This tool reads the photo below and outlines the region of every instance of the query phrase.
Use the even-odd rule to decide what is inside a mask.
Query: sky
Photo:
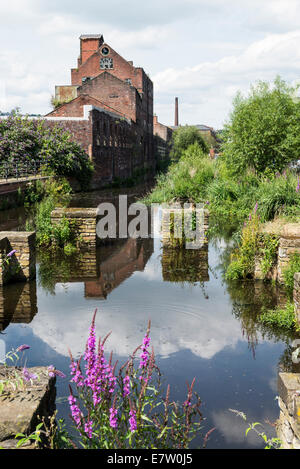
[[[75,0],[0,0],[0,111],[7,111],[20,106],[22,113],[36,113],[45,114],[51,110],[50,100],[56,85],[70,84],[70,69],[76,67],[79,50],[79,35],[84,34],[103,34],[106,42],[127,60],[133,60],[135,66],[143,67],[154,83],[154,111],[158,116],[159,121],[167,125],[174,125],[174,100],[177,95],[179,99],[179,117],[181,125],[205,124],[220,130],[229,118],[233,99],[238,90],[247,95],[250,86],[259,80],[272,81],[278,75],[292,85],[300,79],[300,0],[164,0],[153,0],[149,2],[111,0],[107,2],[99,0],[87,0],[83,2]]]

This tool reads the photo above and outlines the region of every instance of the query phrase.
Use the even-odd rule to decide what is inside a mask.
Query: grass
[[[264,324],[268,325],[282,329],[289,330],[293,330],[296,328],[296,324],[294,310],[294,302],[288,302],[284,308],[277,308],[274,310],[269,310],[265,312],[259,317],[259,321]]]
[[[257,203],[257,212],[261,222],[267,222],[272,220],[276,217],[284,218],[285,221],[298,221],[300,216],[300,192],[297,188],[298,184],[298,176],[295,172],[287,170],[280,174],[275,174],[267,176],[259,176],[249,170],[237,177],[232,176],[229,172],[221,158],[213,161],[199,150],[195,150],[195,146],[191,146],[184,153],[178,163],[173,163],[167,172],[158,176],[155,188],[142,201],[147,204],[176,201],[209,202],[211,217],[227,223],[235,224],[236,229],[240,229]]]

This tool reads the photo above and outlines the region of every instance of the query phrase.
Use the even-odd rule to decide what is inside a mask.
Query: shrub
[[[264,173],[267,169],[271,172],[282,171],[288,163],[298,158],[300,127],[299,121],[300,105],[293,97],[295,89],[287,85],[284,81],[277,77],[272,86],[265,82],[259,82],[257,86],[252,86],[248,97],[244,97],[239,93],[236,97],[233,104],[233,111],[222,135],[224,142],[222,150],[228,165],[234,174],[239,174],[248,168],[252,168],[258,173]]]
[[[193,126],[183,126],[174,131],[172,137],[172,148],[170,154],[171,160],[175,162],[179,160],[182,156],[184,151],[187,150],[190,145],[197,143],[199,147],[204,153],[208,154],[209,149],[206,143],[197,128]]]
[[[13,165],[16,160],[29,166],[33,164],[34,162],[59,176],[73,176],[81,183],[82,187],[86,187],[92,175],[93,167],[87,155],[81,147],[77,143],[73,141],[71,134],[59,127],[49,128],[43,120],[25,118],[13,112],[7,119],[0,120],[0,168],[5,164],[9,164]]]

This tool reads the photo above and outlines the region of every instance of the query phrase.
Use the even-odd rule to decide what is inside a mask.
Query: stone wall
[[[167,248],[182,247],[189,249],[196,249],[203,248],[208,245],[208,241],[207,234],[209,226],[209,212],[201,208],[195,208],[193,207],[184,209],[179,203],[173,206],[163,207],[162,214],[162,236],[163,246]],[[193,216],[196,216],[199,224],[196,235],[197,237],[197,245],[193,246],[193,242],[190,242],[191,238],[191,234],[185,229],[187,224],[192,231],[192,220]]]
[[[55,386],[55,378],[50,378],[46,367],[29,368],[29,372],[37,375],[39,379],[33,381],[28,383],[24,382],[23,386],[19,386],[16,388],[6,386],[0,397],[0,447],[7,449],[14,448],[18,441],[14,438],[19,432],[28,435],[35,431],[36,427],[41,421],[42,416],[47,418],[54,414],[55,408],[56,389]],[[0,369],[0,380],[6,381],[7,379],[16,380],[16,375],[22,379],[22,372],[14,367],[10,367],[6,368],[2,366]]]
[[[294,277],[294,293],[293,293],[295,308],[295,316],[300,326],[300,273],[296,273]]]
[[[286,224],[280,234],[280,241],[278,253],[278,281],[283,282],[284,278],[283,273],[287,266],[292,255],[296,253],[300,253],[300,224]]]
[[[284,449],[300,449],[300,373],[279,373],[278,385],[280,414],[279,420],[277,422],[277,433],[279,438],[282,442]]]
[[[99,217],[97,214],[97,208],[59,208],[52,211],[51,216],[51,222],[54,224],[59,224],[64,218],[71,222],[71,230],[73,231],[78,247],[82,247],[95,248],[97,244],[96,228]]]
[[[288,265],[293,254],[298,253],[300,254],[300,223],[290,223],[279,226],[272,226],[272,222],[271,224],[264,226],[260,235],[267,236],[277,237],[279,241],[277,253],[274,263],[270,271],[265,274],[262,270],[261,265],[262,255],[256,256],[254,278],[257,279],[263,279],[265,278],[275,280],[281,283],[284,283],[284,272]],[[264,247],[262,237],[261,245],[262,251]]]
[[[36,236],[35,232],[0,232],[0,285],[8,283],[12,281],[28,281],[34,279],[36,275]],[[9,257],[6,257],[13,251],[15,251],[13,255]]]

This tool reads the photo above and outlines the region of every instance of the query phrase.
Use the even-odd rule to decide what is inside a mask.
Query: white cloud
[[[244,0],[214,0],[209,2],[202,0],[190,0],[183,3],[179,0],[156,0],[140,8],[140,3],[134,0],[125,3],[115,0],[104,5],[94,0],[87,0],[84,5],[70,0],[51,1],[29,0],[12,0],[0,3],[0,38],[2,46],[0,52],[1,109],[10,110],[17,103],[24,112],[48,112],[50,98],[56,84],[70,83],[70,68],[75,66],[79,51],[78,37],[81,33],[102,32],[107,42],[128,60],[133,60],[136,65],[144,67],[153,79],[155,87],[155,110],[161,122],[172,125],[174,112],[174,97],[179,95],[181,123],[205,123],[219,128],[228,115],[231,107],[232,98],[237,90],[246,91],[252,83],[259,79],[272,80],[279,73],[288,81],[296,80],[300,75],[300,51],[298,46],[300,37],[300,2],[296,0]],[[10,34],[13,26],[15,34]]]
[[[239,54],[227,56],[217,61],[200,63],[192,67],[176,68],[170,68],[156,74],[153,79],[158,97],[164,93],[182,96],[181,100],[184,104],[181,108],[183,123],[188,122],[216,123],[221,124],[228,114],[233,97],[238,90],[244,91],[248,90],[251,84],[258,80],[273,80],[277,74],[281,74],[285,79],[292,80],[300,75],[300,50],[298,46],[300,39],[300,30],[287,33],[267,35],[263,40],[256,41]],[[202,110],[197,112],[196,104],[204,100]],[[189,111],[186,105],[193,104]],[[190,91],[190,96],[186,93]]]

